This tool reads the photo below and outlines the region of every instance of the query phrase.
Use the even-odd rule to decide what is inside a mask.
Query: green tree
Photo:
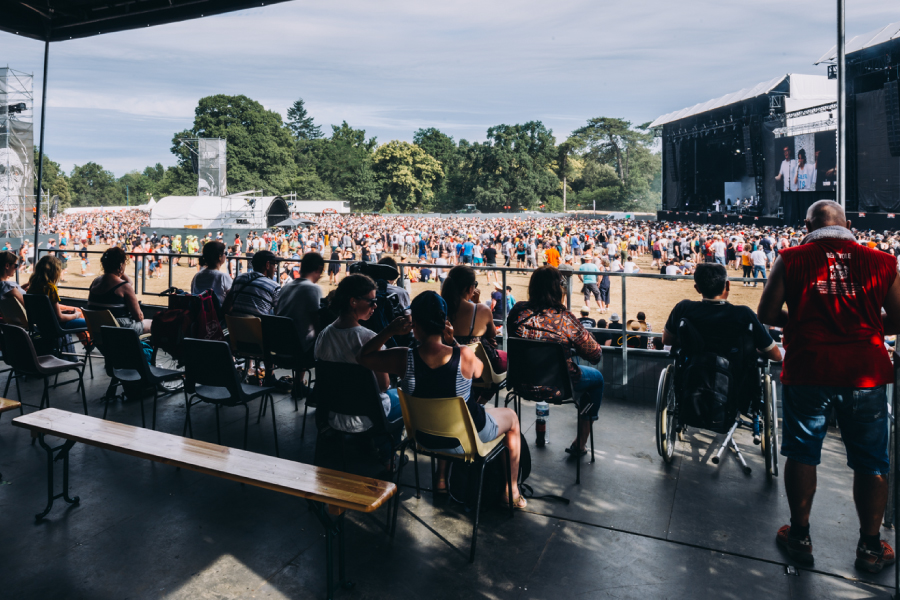
[[[60,211],[68,207],[71,203],[71,196],[66,175],[58,163],[54,162],[45,154],[43,158],[42,186],[47,194],[41,202],[46,202],[55,195],[60,196]],[[37,197],[38,189],[37,174],[36,169],[34,180],[34,188],[35,200]],[[34,164],[37,164],[39,156],[39,148],[34,148]]]
[[[382,213],[396,213],[398,212],[393,202],[391,195],[389,194],[381,210]]]
[[[287,110],[288,126],[294,136],[298,140],[314,140],[322,138],[323,134],[320,126],[315,125],[312,117],[308,115],[303,99],[299,99]]]
[[[651,145],[652,141],[652,134],[633,128],[631,122],[616,118],[599,117],[590,119],[586,125],[574,131],[572,137],[599,161],[608,164],[612,163],[616,170],[620,181],[624,186],[628,179],[630,163],[630,154],[638,147]]]
[[[69,177],[70,189],[74,206],[112,206],[125,204],[125,197],[121,195],[113,173],[94,162],[89,162],[81,166],[75,165]]]
[[[259,103],[245,96],[216,95],[200,99],[196,109],[193,129],[174,134],[172,151],[178,159],[181,172],[171,179],[179,185],[192,173],[190,151],[179,141],[184,138],[227,138],[227,183],[230,191],[261,190],[267,194],[286,193],[297,175],[297,167],[293,158],[294,142],[290,130],[284,125],[278,112],[267,110]],[[196,190],[196,176],[194,176],[194,194]]]
[[[332,136],[322,145],[317,166],[317,172],[322,181],[331,188],[337,197],[350,201],[353,208],[357,210],[374,210],[379,203],[380,186],[373,170],[373,152],[377,144],[376,137],[366,139],[364,130],[352,129],[345,120],[340,126],[332,126]]]
[[[448,181],[451,177],[455,176],[459,169],[459,151],[452,137],[445,134],[435,128],[418,129],[414,134],[413,142],[441,164],[442,176],[435,180],[433,186],[437,203],[447,205],[452,204],[452,197],[449,193]]]
[[[417,145],[395,140],[379,147],[374,154],[374,170],[381,184],[383,198],[396,198],[396,203],[403,212],[411,212],[416,209],[426,211],[430,209],[434,195],[433,186],[443,175],[440,163]]]
[[[547,203],[559,190],[559,182],[551,167],[557,152],[553,135],[539,120],[519,125],[501,125],[487,129],[487,142],[482,144],[476,143],[466,148],[467,184],[471,186],[473,196],[480,209],[498,211],[504,206],[531,208]]]

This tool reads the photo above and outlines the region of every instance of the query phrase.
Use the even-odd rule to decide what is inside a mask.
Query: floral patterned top
[[[568,351],[568,368],[573,385],[581,379],[580,369],[571,357],[576,355],[592,363],[599,362],[602,352],[602,348],[578,320],[574,314],[567,310],[558,308],[535,309],[527,302],[518,302],[508,316],[507,324],[510,335],[527,339],[554,341],[563,345]],[[544,386],[530,390],[528,394],[547,400],[557,399],[562,394],[560,389]]]

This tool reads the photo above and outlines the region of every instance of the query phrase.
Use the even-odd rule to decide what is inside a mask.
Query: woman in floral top
[[[592,405],[585,415],[586,419],[580,423],[578,435],[566,452],[580,456],[586,454],[585,446],[590,432],[590,421],[596,421],[603,394],[603,377],[598,369],[577,365],[571,357],[576,355],[592,363],[599,362],[602,351],[601,347],[579,321],[575,315],[566,309],[563,303],[564,293],[561,273],[553,266],[544,266],[534,271],[530,280],[528,290],[528,302],[518,302],[509,314],[507,324],[511,335],[516,337],[556,342],[562,344],[568,351],[568,367],[577,400],[586,392]],[[558,399],[562,392],[555,388],[542,388],[529,391],[534,395],[549,400]]]

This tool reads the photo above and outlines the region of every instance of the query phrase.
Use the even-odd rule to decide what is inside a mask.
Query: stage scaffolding
[[[0,69],[0,237],[23,238],[28,235],[33,226],[33,211],[35,206],[34,185],[35,161],[34,157],[33,96],[33,76],[5,67]]]

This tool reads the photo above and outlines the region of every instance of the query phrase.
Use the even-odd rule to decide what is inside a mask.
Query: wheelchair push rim
[[[656,425],[656,440],[658,453],[668,465],[674,456],[675,437],[674,390],[674,369],[673,365],[668,365],[661,373],[659,383],[657,398]]]
[[[767,477],[778,477],[778,431],[776,397],[775,381],[767,373],[763,378],[763,402],[764,429],[762,439],[762,448],[765,458]]]

